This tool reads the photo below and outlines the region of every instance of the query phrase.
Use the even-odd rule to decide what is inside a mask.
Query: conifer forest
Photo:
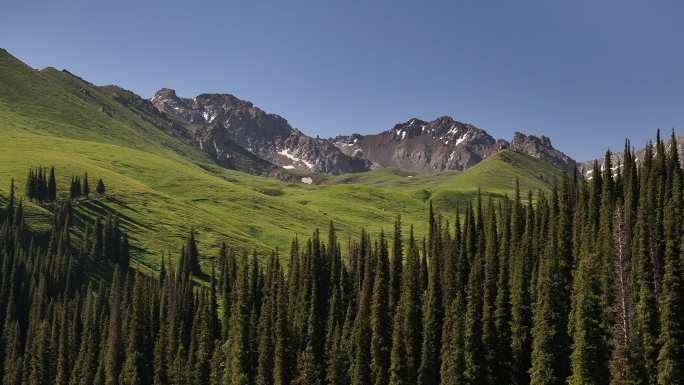
[[[12,180],[0,181],[12,186],[0,201],[0,355],[1,385],[172,385],[226,384],[231,385],[557,385],[684,385],[684,174],[674,135],[668,144],[658,138],[638,158],[628,141],[618,160],[609,152],[587,177],[576,171],[554,181],[551,191],[519,191],[508,197],[482,193],[453,212],[437,212],[428,199],[425,210],[429,212],[428,234],[420,237],[399,215],[380,232],[363,231],[356,237],[337,231],[333,220],[327,228],[313,229],[310,238],[293,237],[289,250],[274,250],[269,256],[224,243],[218,253],[204,253],[205,246],[196,240],[199,229],[191,230],[180,250],[162,256],[161,270],[151,274],[132,267],[129,238],[115,215],[105,215],[75,232],[74,205],[109,194],[99,175],[74,175],[70,187],[56,183],[61,166],[30,168],[24,190]],[[47,233],[26,226],[24,205],[27,200],[50,210],[52,217]]]

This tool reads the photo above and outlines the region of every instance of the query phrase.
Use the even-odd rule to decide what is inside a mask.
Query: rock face
[[[158,110],[198,126],[194,133],[194,140],[201,149],[221,159],[226,148],[236,144],[253,154],[282,168],[334,174],[369,170],[370,162],[362,158],[349,156],[340,151],[330,140],[309,137],[293,127],[283,118],[277,115],[266,113],[249,102],[241,100],[230,94],[202,94],[192,99],[178,97],[173,89],[162,89],[156,93],[151,102]]]
[[[501,139],[495,139],[485,131],[472,125],[456,121],[452,117],[444,116],[430,122],[414,118],[396,125],[391,129],[376,135],[361,135],[341,136],[334,139],[336,146],[349,156],[362,157],[373,162],[375,167],[395,167],[418,171],[438,172],[446,170],[464,170],[471,167],[500,150],[508,148],[550,162],[559,168],[572,169],[575,163],[571,158],[552,147],[550,140],[546,137],[539,138],[517,133],[511,143]]]
[[[575,168],[576,162],[570,157],[553,147],[549,138],[545,136],[541,136],[541,138],[531,135],[526,135],[520,132],[516,132],[510,145],[512,150],[527,154],[535,158],[546,161],[559,168],[564,169],[570,172]]]
[[[198,145],[195,134],[198,130],[194,125],[170,115],[162,113],[152,104],[150,100],[144,99],[132,92],[116,86],[103,86],[98,88],[112,98],[167,133],[187,143]],[[275,176],[285,179],[289,176],[280,173],[277,166],[251,153],[236,143],[229,140],[224,140],[218,151],[215,147],[208,148],[206,152],[221,166],[253,174]]]

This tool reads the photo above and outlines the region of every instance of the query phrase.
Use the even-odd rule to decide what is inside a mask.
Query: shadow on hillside
[[[107,200],[118,206],[126,209],[130,211],[134,212],[138,214],[142,214],[139,210],[134,208],[124,201],[112,196],[107,196]]]
[[[88,200],[79,202],[78,204],[74,206],[74,215],[77,225],[83,225],[87,224],[92,226],[96,218],[100,217],[103,218],[110,214],[118,218],[120,226],[127,231],[139,228],[150,229],[138,221],[123,213],[119,210],[117,210],[99,200]],[[122,207],[129,209],[126,205]]]

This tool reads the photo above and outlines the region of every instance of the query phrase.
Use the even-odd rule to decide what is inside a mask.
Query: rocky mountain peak
[[[576,165],[575,161],[567,155],[556,149],[552,146],[550,138],[543,136],[539,137],[532,135],[527,135],[520,132],[515,132],[513,139],[509,147],[513,150],[524,153],[538,159],[547,161],[560,168],[570,171],[572,171]]]
[[[240,99],[230,94],[200,94],[193,99],[179,98],[172,89],[162,89],[156,93],[151,102],[159,111],[176,116],[186,121],[201,126],[194,134],[196,143],[201,149],[211,154],[222,152],[222,148],[235,143],[257,156],[286,169],[335,174],[363,171],[369,168],[371,164],[367,160],[349,156],[343,153],[328,140],[310,137],[290,125],[287,120],[278,115],[265,112],[251,103]]]
[[[177,106],[184,104],[182,100],[176,95],[176,91],[173,89],[167,88],[163,88],[156,92],[151,101],[156,106],[168,105],[172,107]]]
[[[166,88],[162,88],[156,92],[154,97],[152,98],[154,99],[159,97],[170,98],[177,98],[176,92],[174,89]]]
[[[391,130],[394,134],[396,138],[400,140],[410,138],[421,135],[427,122],[421,120],[416,118],[412,118],[405,122],[400,123],[395,125]]]
[[[364,158],[370,160],[378,167],[397,167],[411,170],[435,172],[446,170],[463,170],[477,163],[493,152],[499,150],[502,146],[484,131],[474,126],[457,121],[449,116],[443,116],[431,121],[426,121],[416,118],[397,124],[388,130],[376,135],[362,135],[356,134],[346,137],[338,137],[334,139],[335,144],[347,155]]]

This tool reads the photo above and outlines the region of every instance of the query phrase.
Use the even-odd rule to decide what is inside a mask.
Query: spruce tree
[[[681,178],[677,159],[672,172],[672,193],[665,211],[666,246],[665,259],[665,266],[660,303],[660,331],[659,340],[660,350],[658,356],[658,370],[657,379],[659,385],[672,384],[684,384],[684,284],[683,279],[684,273],[680,264],[682,249],[682,225],[681,221],[682,209]],[[673,137],[673,148],[676,148],[676,142]]]
[[[90,193],[90,189],[88,180],[88,176],[87,171],[84,175],[84,178],[82,182],[81,194],[87,198]]]
[[[530,377],[530,384],[536,385],[551,384],[562,384],[564,380],[561,364],[563,359],[562,352],[558,345],[560,330],[560,312],[557,295],[558,279],[558,258],[556,254],[555,221],[550,221],[544,252],[538,263],[536,290],[536,299],[533,310],[532,346]],[[540,211],[549,213],[549,208],[541,206]]]
[[[104,195],[106,191],[106,188],[104,183],[102,179],[100,178],[97,183],[96,188],[96,190],[97,194],[102,195]]]
[[[278,278],[276,297],[276,312],[274,330],[274,358],[273,362],[274,368],[274,385],[284,385],[288,384],[291,377],[291,351],[288,321],[287,303],[288,296],[286,284],[282,276]]]
[[[496,376],[499,370],[498,365],[497,348],[498,344],[495,313],[499,270],[499,265],[497,221],[491,197],[490,197],[486,214],[485,223],[484,275],[482,302],[482,328],[483,364],[483,382],[489,384],[494,384],[496,381]]]
[[[344,385],[348,383],[348,364],[345,359],[345,354],[343,346],[341,331],[339,326],[336,324],[331,332],[332,340],[327,353],[328,359],[326,369],[326,378],[327,384],[334,385]]]
[[[147,362],[145,362],[144,350],[147,314],[144,305],[144,285],[142,277],[136,273],[134,280],[133,298],[129,308],[129,314],[127,314],[126,341],[125,358],[121,371],[121,383],[127,385],[135,385],[149,383],[149,381],[146,377]]]
[[[362,251],[362,255],[366,254],[364,260],[364,272],[357,313],[354,322],[354,329],[353,333],[355,354],[353,358],[351,373],[351,385],[363,385],[372,384],[371,359],[370,345],[372,336],[370,322],[370,311],[373,283],[373,270],[372,268],[370,254]]]
[[[309,347],[299,355],[297,362],[297,375],[292,382],[293,385],[320,385],[322,384],[317,367],[312,349]]]
[[[399,216],[395,219],[394,227],[392,253],[392,257],[390,261],[389,303],[390,319],[393,319],[401,296],[401,288],[403,264],[403,249],[402,230],[401,217]]]
[[[403,349],[405,353],[401,356],[405,358],[406,362],[400,365],[404,367],[406,376],[405,379],[407,384],[413,384],[417,383],[417,375],[420,364],[420,358],[423,332],[422,325],[422,316],[421,301],[422,285],[420,278],[421,263],[418,249],[413,232],[413,226],[410,230],[407,260],[405,272],[402,277],[402,290],[400,302],[401,312],[402,332],[404,344]]]
[[[401,302],[394,317],[392,333],[392,348],[390,358],[389,381],[389,385],[401,385],[408,384],[407,379],[408,374],[406,368],[408,362],[408,358],[406,355],[406,339],[404,338],[403,317]]]
[[[440,380],[440,385],[456,385],[468,383],[464,377],[465,370],[464,331],[464,318],[466,310],[465,296],[459,292],[450,307],[444,320],[441,349],[441,357]]]
[[[467,302],[464,326],[464,359],[465,363],[464,374],[466,384],[479,384],[485,382],[483,366],[485,364],[484,355],[484,348],[482,344],[482,309],[483,271],[484,265],[479,254],[471,264],[470,274],[468,279]]]
[[[531,336],[532,324],[532,315],[530,285],[530,262],[533,244],[534,213],[530,202],[527,211],[524,233],[518,233],[523,229],[519,226],[515,226],[522,220],[516,220],[516,215],[512,220],[513,225],[512,238],[520,240],[511,262],[511,341],[512,363],[514,383],[518,385],[529,384],[530,380],[528,371],[531,365],[532,340]]]
[[[22,377],[22,359],[20,341],[20,330],[18,322],[14,321],[15,322],[7,322],[3,338],[4,338],[6,350],[4,353],[4,364],[3,369],[2,384],[7,385],[20,385]]]
[[[608,383],[609,373],[607,364],[609,359],[609,351],[606,343],[607,331],[605,330],[603,292],[601,280],[601,262],[591,245],[589,227],[587,232],[574,278],[572,298],[572,311],[570,321],[570,327],[573,340],[571,359],[571,375],[568,379],[568,385],[598,384]]]
[[[124,284],[122,274],[116,267],[113,274],[109,303],[110,311],[106,349],[105,372],[105,385],[115,385],[119,384],[119,377],[121,370],[123,358],[123,347],[122,324],[123,320],[122,311],[122,288]]]
[[[499,264],[499,273],[497,279],[497,294],[495,302],[494,324],[496,335],[496,343],[494,357],[496,364],[494,371],[494,383],[513,383],[511,363],[511,331],[510,327],[511,319],[510,288],[509,284],[510,280],[511,231],[511,202],[506,198],[502,212],[502,226],[498,252]]]
[[[418,374],[418,384],[422,385],[439,384],[439,371],[441,364],[439,360],[441,349],[442,325],[444,313],[442,305],[443,304],[440,257],[436,252],[439,248],[437,246],[430,260],[428,274],[428,286],[424,300],[423,329],[423,337],[421,353],[421,362]],[[439,232],[438,227],[433,236]],[[436,244],[435,239],[431,243]]]
[[[54,372],[52,366],[53,353],[50,341],[51,333],[50,324],[47,320],[43,320],[36,329],[36,334],[32,337],[31,342],[30,349],[27,353],[27,372],[25,378],[22,382],[31,385],[46,385],[51,383]]]
[[[386,385],[389,380],[391,332],[392,325],[390,315],[389,292],[390,277],[388,248],[383,231],[380,234],[379,250],[376,267],[371,306],[371,368],[372,378],[375,385]]]
[[[639,205],[635,227],[634,260],[634,283],[636,291],[635,316],[635,330],[639,346],[640,355],[638,362],[643,370],[643,375],[647,384],[657,384],[657,365],[659,324],[654,273],[654,265],[652,261],[652,253],[654,249],[652,231],[653,218],[652,218],[654,194],[654,179],[650,174],[650,146],[646,148],[646,153],[642,167]]]
[[[56,200],[57,194],[57,187],[55,175],[55,170],[54,166],[50,168],[50,174],[47,189],[47,195],[48,201],[53,202]]]
[[[195,239],[195,232],[193,228],[188,236],[183,250],[184,255],[183,262],[183,266],[179,266],[183,271],[189,274],[193,274],[198,275],[202,272],[199,263],[199,253],[196,240]]]
[[[235,385],[249,385],[249,379],[247,375],[249,362],[249,316],[250,312],[249,305],[249,264],[246,257],[240,261],[238,275],[236,278],[235,287],[234,302],[231,311],[231,320],[230,343],[226,366],[226,376],[224,383]]]

